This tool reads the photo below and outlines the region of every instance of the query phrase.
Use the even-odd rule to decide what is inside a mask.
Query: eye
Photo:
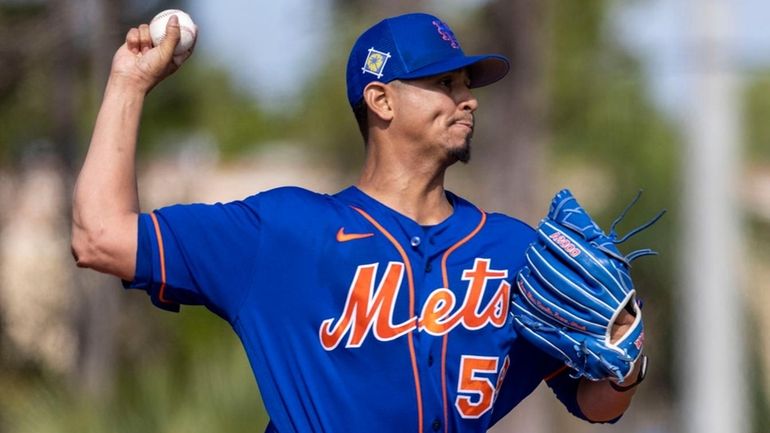
[[[448,89],[452,87],[453,81],[452,77],[448,76],[444,77],[443,77],[439,80],[439,84],[443,87],[448,88]]]

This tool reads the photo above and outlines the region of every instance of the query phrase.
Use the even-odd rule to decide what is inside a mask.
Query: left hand
[[[622,310],[618,316],[615,322],[612,326],[611,333],[611,343],[615,343],[629,331],[634,322],[635,317],[626,310]]]
[[[549,213],[539,226],[537,238],[525,253],[526,263],[517,276],[518,293],[513,293],[512,310],[516,330],[531,343],[564,362],[573,370],[573,377],[583,376],[592,381],[610,379],[623,383],[631,374],[640,355],[644,339],[642,313],[636,301],[636,294],[630,274],[630,261],[645,254],[651,254],[651,250],[641,250],[625,256],[616,248],[614,231],[607,235],[601,230],[568,191],[564,190],[554,197]]]

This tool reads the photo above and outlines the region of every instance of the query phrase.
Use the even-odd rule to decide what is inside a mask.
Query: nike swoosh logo
[[[360,239],[362,239],[374,236],[374,233],[348,233],[350,234],[344,232],[344,227],[341,227],[336,235],[336,240],[339,242],[345,242]]]

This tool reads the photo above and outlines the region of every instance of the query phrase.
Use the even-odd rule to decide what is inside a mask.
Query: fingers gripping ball
[[[150,33],[152,40],[154,46],[158,46],[166,36],[166,29],[168,21],[171,16],[176,15],[178,19],[180,28],[180,40],[175,48],[174,55],[180,55],[192,49],[197,35],[197,27],[194,23],[189,15],[183,11],[176,9],[169,9],[159,13],[154,17],[150,23]]]
[[[518,292],[513,296],[512,311],[517,331],[530,342],[552,356],[562,360],[573,369],[573,375],[585,377],[591,380],[612,379],[622,383],[632,371],[641,354],[644,337],[642,315],[630,275],[630,262],[639,257],[656,253],[648,249],[633,252],[625,256],[621,254],[615,245],[653,224],[663,214],[618,240],[614,228],[628,209],[614,222],[608,236],[599,228],[568,190],[563,190],[554,197],[548,215],[537,228],[538,237],[525,253],[527,262],[517,275]],[[634,317],[620,337],[613,338],[613,326],[624,309]]]

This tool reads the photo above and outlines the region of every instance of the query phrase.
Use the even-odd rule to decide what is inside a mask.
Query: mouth
[[[453,123],[456,125],[458,125],[463,126],[467,128],[472,132],[474,128],[474,124],[473,121],[464,120],[460,120]]]

